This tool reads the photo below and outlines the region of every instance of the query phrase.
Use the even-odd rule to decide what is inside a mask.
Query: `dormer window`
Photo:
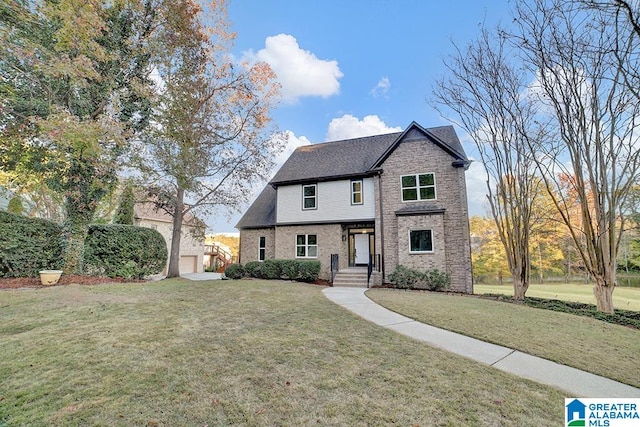
[[[309,185],[303,185],[302,188],[303,206],[303,210],[317,209],[317,184],[311,184]]]
[[[413,201],[417,201],[432,200],[436,199],[436,191],[435,178],[433,173],[424,173],[426,174],[404,175],[401,178],[402,202]]]

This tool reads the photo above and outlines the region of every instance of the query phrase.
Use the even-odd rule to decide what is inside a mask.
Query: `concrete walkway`
[[[640,389],[573,368],[530,355],[508,348],[484,342],[479,340],[424,324],[389,310],[375,303],[366,296],[364,288],[348,288],[332,287],[323,289],[324,295],[330,300],[369,321],[431,345],[460,355],[509,373],[560,389],[567,392],[567,397],[602,398],[623,398],[640,397]]]

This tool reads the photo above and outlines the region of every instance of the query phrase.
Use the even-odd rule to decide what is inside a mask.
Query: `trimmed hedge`
[[[244,273],[246,276],[250,276],[256,278],[262,278],[262,272],[261,270],[262,266],[262,262],[258,261],[250,261],[252,262],[247,262],[244,267]]]
[[[437,269],[431,269],[424,272],[411,269],[399,264],[389,277],[390,282],[400,289],[411,289],[437,291],[441,291],[449,288],[451,281],[450,275]]]
[[[0,277],[35,277],[41,269],[62,269],[64,248],[61,237],[62,229],[58,224],[43,219],[29,218],[0,211]]]
[[[225,276],[231,279],[240,279],[244,276],[245,272],[245,270],[241,264],[231,264],[225,268]]]
[[[83,265],[85,272],[92,275],[115,277],[122,277],[128,279],[138,279],[161,272],[166,264],[167,258],[167,250],[166,243],[163,237],[158,231],[148,228],[129,225],[117,225],[93,225],[89,227],[88,234],[85,243]]]
[[[315,282],[319,276],[321,265],[319,261],[311,260],[277,259],[270,259],[262,262],[256,261],[249,262],[243,267],[239,264],[233,264],[227,267],[225,273],[228,278],[239,279],[242,275],[257,278],[272,280],[278,279],[295,280],[307,282]],[[231,272],[228,270],[232,268]]]

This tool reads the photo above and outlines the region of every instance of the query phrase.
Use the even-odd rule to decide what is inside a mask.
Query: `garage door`
[[[186,274],[193,273],[197,272],[196,267],[197,260],[197,256],[180,256],[180,262],[179,266],[180,274]]]

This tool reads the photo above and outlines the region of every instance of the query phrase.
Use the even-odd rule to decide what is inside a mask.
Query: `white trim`
[[[351,205],[363,205],[364,203],[364,184],[363,179],[354,179],[350,180],[350,201]],[[355,192],[353,187],[354,183],[359,183],[360,185],[360,190]],[[360,197],[360,202],[354,202],[354,195],[359,193]]]
[[[304,184],[301,186],[302,190],[302,210],[317,210],[318,206],[318,185],[316,184]],[[305,200],[307,199],[311,199],[311,196],[305,196],[305,188],[307,188],[308,187],[313,187],[314,189],[314,194],[313,198],[314,202],[314,206],[309,208],[305,207]]]
[[[295,252],[294,254],[296,259],[318,259],[318,234],[295,234]],[[316,239],[316,245],[309,245],[309,236],[313,235]],[[299,256],[298,254],[298,247],[305,247],[305,256]],[[309,248],[314,247],[316,248],[316,256],[309,256]],[[304,244],[298,244],[298,236],[304,236]]]
[[[259,236],[258,239],[258,261],[262,262],[266,260],[266,236]],[[264,250],[264,259],[261,259],[261,250]],[[261,240],[264,239],[264,246],[261,246]]]
[[[434,234],[432,229],[411,229],[409,230],[408,230],[409,250],[410,255],[411,254],[427,254],[434,253],[435,251],[435,243]],[[427,231],[430,233],[431,237],[431,250],[429,251],[412,251],[411,248],[411,233],[414,232],[418,232],[421,231]]]
[[[420,172],[422,173],[409,174],[405,174],[400,176],[400,189],[401,201],[404,203],[422,202],[427,201],[437,200],[437,196],[438,192],[437,189],[437,185],[435,173],[431,172]],[[420,199],[420,193],[419,176],[422,175],[432,175],[433,179],[433,186],[424,186],[421,188],[426,188],[433,187],[435,197],[431,199],[430,198],[424,199]],[[407,187],[406,189],[415,189],[417,198],[416,200],[405,200],[403,192],[404,190],[402,181],[403,177],[412,176],[416,178],[416,187]]]

